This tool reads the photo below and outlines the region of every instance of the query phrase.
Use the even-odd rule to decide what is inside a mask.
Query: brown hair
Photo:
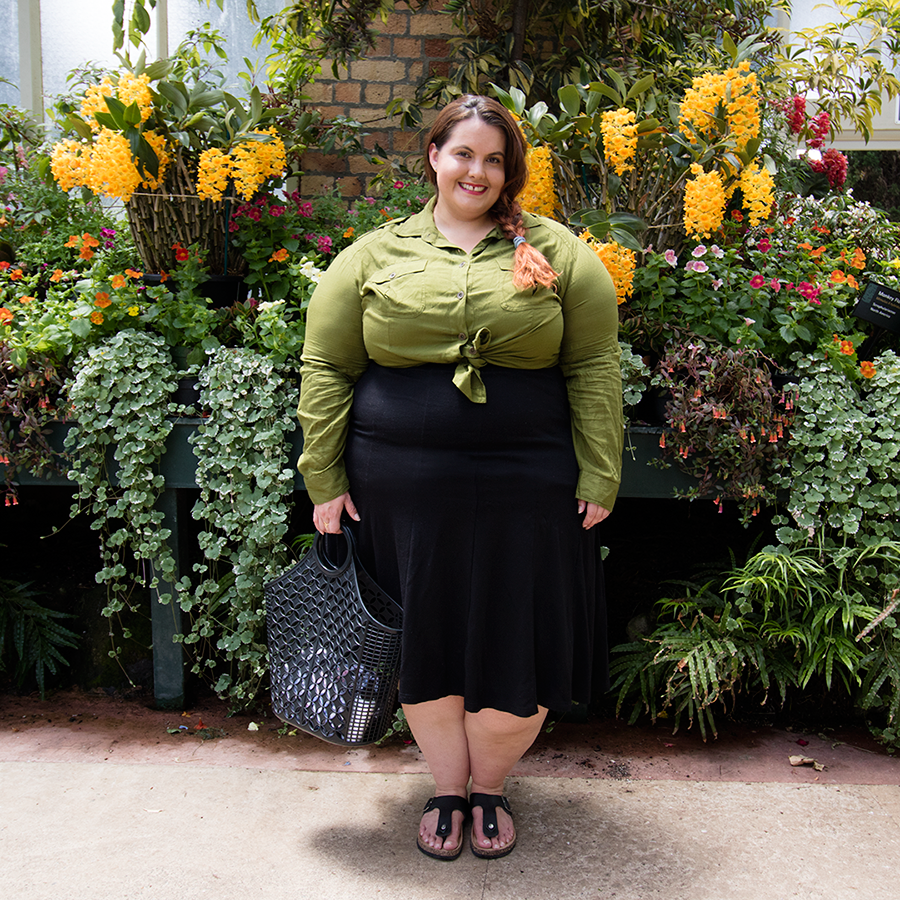
[[[486,124],[499,128],[504,134],[506,143],[505,164],[505,183],[497,201],[488,213],[506,238],[515,242],[515,260],[513,278],[515,286],[520,289],[534,288],[538,283],[548,288],[553,286],[558,275],[543,255],[528,243],[521,208],[516,198],[527,183],[528,173],[525,158],[525,141],[513,117],[499,102],[491,98],[475,95],[465,95],[449,103],[439,114],[428,135],[424,162],[426,175],[433,186],[437,189],[437,176],[429,157],[429,150],[432,144],[441,149],[458,123],[471,118],[478,118]]]

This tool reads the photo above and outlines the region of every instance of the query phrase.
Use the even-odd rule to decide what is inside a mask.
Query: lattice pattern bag
[[[399,673],[402,609],[370,577],[357,560],[352,536],[346,528],[347,557],[337,565],[326,557],[321,534],[316,535],[312,548],[297,565],[265,586],[272,705],[274,713],[283,721],[334,744],[357,745],[375,742],[387,732],[394,717]]]

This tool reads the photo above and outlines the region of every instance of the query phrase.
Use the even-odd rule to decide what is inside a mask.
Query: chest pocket
[[[425,307],[428,290],[425,274],[425,262],[420,260],[396,264],[378,271],[369,278],[366,286],[374,296],[371,299],[380,314],[386,318],[401,317],[414,317],[420,315]]]
[[[541,285],[525,290],[517,290],[513,284],[513,261],[498,263],[498,283],[502,298],[499,303],[503,309],[517,312],[542,310],[546,312],[558,310],[561,306],[561,301],[554,291]]]

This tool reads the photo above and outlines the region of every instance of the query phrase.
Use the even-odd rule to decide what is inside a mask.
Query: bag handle
[[[336,577],[342,575],[349,567],[355,558],[355,544],[351,533],[348,528],[342,526],[340,533],[344,536],[347,544],[346,556],[341,564],[336,565],[324,554],[324,534],[316,532],[312,549],[315,561],[323,572],[330,577]]]

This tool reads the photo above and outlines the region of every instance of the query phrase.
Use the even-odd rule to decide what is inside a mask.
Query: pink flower
[[[766,283],[766,279],[761,275],[757,273],[750,281],[750,286],[753,288],[759,288],[763,287]]]
[[[757,249],[764,253],[768,252],[772,246],[770,242],[767,238],[762,238],[757,244]]]
[[[700,260],[692,260],[686,264],[685,269],[687,271],[692,271],[700,273],[708,272],[709,268],[708,265],[704,262]]]
[[[723,279],[716,279],[712,282],[712,286],[714,290],[719,290],[723,283]]]
[[[261,211],[257,208],[251,208],[246,213],[248,217],[255,221],[260,221],[261,217]]]
[[[714,257],[718,259],[722,259],[725,254],[724,250],[723,250],[716,245],[710,248],[710,251]]]
[[[298,211],[302,216],[307,217],[311,217],[313,213],[312,206],[311,202],[307,201],[299,205]]]
[[[328,254],[332,252],[332,239],[328,236],[319,236],[317,243],[319,251],[323,253]]]
[[[699,258],[703,256],[707,252],[707,248],[701,244],[694,248],[691,255],[695,258]]]
[[[400,189],[404,187],[404,183],[403,182],[398,180],[394,183],[393,187],[396,189]]]
[[[670,249],[664,253],[664,259],[669,265],[673,267],[677,266],[678,259],[674,251]]]
[[[268,210],[270,214],[275,217],[279,217],[285,213],[287,208],[284,206],[273,206]]]
[[[773,277],[770,282],[770,286],[775,292],[779,292],[781,288],[781,284],[779,280]]]

